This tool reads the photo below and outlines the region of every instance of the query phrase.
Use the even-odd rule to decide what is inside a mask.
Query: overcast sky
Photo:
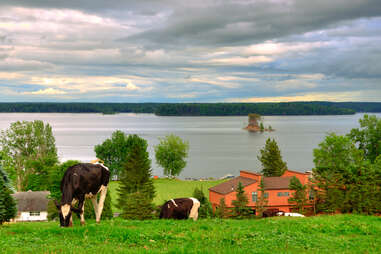
[[[265,1],[195,0],[190,1],[154,0],[135,1],[105,0],[0,0],[0,101],[67,101],[120,102],[242,102],[326,100],[331,101],[381,101],[381,0],[269,0]]]

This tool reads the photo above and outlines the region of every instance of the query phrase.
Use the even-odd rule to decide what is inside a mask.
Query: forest
[[[7,113],[21,112],[30,113],[101,113],[105,114],[128,113],[153,113],[159,116],[234,116],[247,115],[250,113],[256,113],[262,115],[334,115],[353,114],[357,112],[381,112],[381,103],[377,102],[298,102],[276,103],[63,103],[59,102],[55,103],[39,102],[13,102],[9,103],[0,103],[0,112]]]

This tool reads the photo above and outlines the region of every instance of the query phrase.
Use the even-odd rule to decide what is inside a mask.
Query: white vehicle
[[[299,213],[291,213],[283,212],[279,212],[275,215],[279,216],[283,216],[298,217],[305,217],[305,216]]]

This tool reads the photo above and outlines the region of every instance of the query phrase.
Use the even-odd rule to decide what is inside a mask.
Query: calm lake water
[[[72,159],[88,162],[95,158],[94,146],[101,143],[106,139],[110,137],[112,132],[116,130],[121,130],[127,134],[137,134],[148,141],[150,155],[152,162],[153,174],[161,176],[163,171],[154,161],[154,146],[158,144],[158,138],[163,137],[172,133],[179,136],[183,139],[189,141],[190,147],[188,163],[180,177],[220,177],[227,174],[238,175],[240,169],[260,171],[260,163],[257,158],[259,151],[264,145],[267,138],[272,137],[276,139],[281,150],[283,158],[288,164],[289,169],[300,171],[305,171],[313,169],[313,151],[329,132],[334,132],[338,134],[347,134],[351,129],[359,126],[358,121],[364,114],[341,116],[264,116],[264,126],[271,125],[276,131],[269,133],[250,133],[242,129],[247,123],[247,117],[164,117],[151,114],[119,114],[113,115],[91,114],[76,114],[0,113],[0,130],[6,130],[12,122],[20,120],[42,120],[51,124],[55,136],[59,157],[61,161]],[[376,114],[380,118],[381,114]]]

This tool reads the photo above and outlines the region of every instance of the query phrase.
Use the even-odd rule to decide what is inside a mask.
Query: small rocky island
[[[274,131],[274,129],[270,126],[269,125],[266,129],[264,126],[262,122],[262,118],[261,115],[253,113],[252,113],[248,115],[248,119],[249,123],[248,124],[244,129],[250,132],[259,132],[270,131]]]

